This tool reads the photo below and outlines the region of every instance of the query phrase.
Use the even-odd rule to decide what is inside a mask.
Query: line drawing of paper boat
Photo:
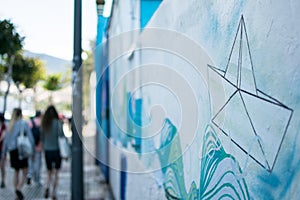
[[[226,136],[230,137],[231,141],[248,156],[252,158],[255,162],[271,173],[275,164],[293,114],[293,110],[276,99],[257,88],[253,67],[253,65],[246,27],[243,15],[242,14],[238,27],[225,70],[222,70],[210,65],[207,66],[223,79],[223,83],[230,87],[232,92],[230,96],[226,102],[212,119],[212,123],[223,132]]]

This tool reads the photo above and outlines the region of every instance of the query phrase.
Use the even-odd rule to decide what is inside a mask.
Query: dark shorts
[[[45,157],[47,168],[48,170],[52,170],[53,168],[58,169],[62,168],[61,167],[61,162],[62,158],[61,158],[59,150],[52,150],[54,151],[50,150],[51,151],[46,150],[45,153]]]
[[[18,153],[18,149],[14,149],[16,150],[13,150],[9,152],[10,154],[10,161],[11,167],[15,169],[16,170],[27,168],[28,168],[28,160],[27,158],[20,160],[19,157]]]

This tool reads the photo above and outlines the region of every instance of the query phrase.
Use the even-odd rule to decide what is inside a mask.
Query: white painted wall
[[[145,112],[144,121],[145,126],[152,120],[153,125],[143,130],[143,136],[153,135],[155,130],[159,134],[150,142],[144,139],[141,155],[135,153],[130,144],[125,148],[116,141],[112,141],[110,156],[110,163],[115,170],[111,170],[110,179],[115,197],[119,199],[120,190],[119,185],[120,154],[126,152],[129,172],[148,172],[141,174],[128,173],[126,199],[163,199],[165,194],[163,184],[166,180],[160,170],[149,172],[160,167],[158,156],[147,152],[160,147],[160,128],[165,117],[169,118],[179,131],[180,145],[182,151],[184,187],[175,181],[177,191],[189,191],[192,183],[195,182],[197,188],[201,187],[200,182],[201,176],[205,176],[201,170],[203,153],[204,138],[207,126],[212,127],[227,154],[234,158],[233,164],[223,163],[225,169],[235,169],[238,164],[242,173],[236,171],[231,179],[225,177],[223,181],[232,182],[244,179],[250,199],[297,199],[297,189],[299,189],[299,153],[300,105],[300,92],[298,88],[300,76],[299,59],[300,49],[299,2],[294,0],[288,2],[280,1],[216,1],[194,0],[188,1],[164,0],[147,27],[157,29],[144,29],[141,34],[131,33],[113,40],[110,44],[110,60],[114,61],[110,68],[111,76],[111,95],[115,95],[113,101],[114,117],[111,121],[116,120],[120,128],[127,130],[125,92],[134,92],[137,86],[143,86],[138,95],[143,98],[143,107]],[[231,89],[224,80],[208,67],[207,64],[225,70],[238,26],[243,14],[251,53],[253,69],[257,86],[262,91],[294,111],[288,124],[291,112],[271,99],[265,101],[267,97],[255,95],[248,98],[254,100],[248,102],[247,107],[259,136],[252,135],[249,123],[235,106],[239,102],[234,102],[232,108],[222,113],[218,123],[228,133],[227,137],[212,121],[232,94]],[[121,0],[115,5],[109,31],[110,36],[116,36],[121,33],[138,27],[138,14],[131,23],[129,1]],[[212,188],[223,174],[217,170],[210,182]],[[128,53],[135,49],[133,59],[128,59]],[[264,156],[259,151],[260,146],[255,146],[259,141],[264,151]],[[151,110],[153,106],[158,105],[162,108]],[[243,82],[249,87],[250,79]],[[235,120],[230,120],[230,115],[235,115]],[[233,55],[238,59],[238,54],[233,51]],[[231,60],[232,64],[238,61]],[[269,163],[263,163],[266,159]]]

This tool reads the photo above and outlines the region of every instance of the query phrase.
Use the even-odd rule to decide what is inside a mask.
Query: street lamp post
[[[72,104],[72,151],[71,182],[72,200],[80,200],[84,199],[83,174],[83,154],[81,136],[82,138],[82,71],[80,69],[82,62],[81,54],[82,52],[81,40],[82,18],[81,12],[82,8],[82,0],[74,0],[75,5],[74,6],[74,43],[73,66],[72,89],[72,96],[73,100]]]

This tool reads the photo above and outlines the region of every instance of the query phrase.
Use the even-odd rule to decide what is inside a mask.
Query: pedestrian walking
[[[35,147],[34,155],[29,160],[29,166],[27,178],[27,183],[29,186],[31,182],[31,178],[33,178],[34,181],[37,186],[42,186],[40,179],[41,166],[42,162],[41,163],[42,155],[42,144],[40,136],[41,134],[40,130],[42,113],[38,110],[39,111],[36,111],[35,117],[31,118],[31,119],[29,122],[29,126],[31,129],[33,135]]]
[[[7,151],[10,155],[10,162],[11,166],[14,170],[14,176],[13,181],[16,195],[17,199],[21,200],[25,198],[21,190],[25,182],[28,170],[28,157],[24,157],[21,153],[18,148],[18,137],[21,135],[29,140],[30,144],[29,144],[32,151],[34,145],[33,142],[33,137],[30,129],[27,123],[23,120],[22,119],[22,110],[16,107],[13,111],[11,120],[10,121],[7,128],[7,132],[5,138],[3,146],[3,155],[5,156]],[[19,177],[19,173],[21,169],[23,173],[21,178]]]
[[[2,155],[2,150],[3,142],[5,138],[5,132],[6,128],[4,114],[2,113],[0,113],[0,162],[1,178],[1,182],[0,187],[3,188],[5,187],[5,165],[6,161],[5,157],[7,156]]]
[[[60,155],[59,149],[59,145],[58,143],[59,137],[64,137],[64,133],[63,130],[62,125],[57,112],[54,106],[49,106],[46,110],[42,119],[41,130],[41,135],[45,157],[47,169],[47,173],[46,188],[44,196],[45,198],[49,198],[51,180],[53,176],[54,177],[52,190],[52,199],[55,200],[56,198],[56,190],[58,183],[58,174],[61,167],[61,163],[62,159]]]

